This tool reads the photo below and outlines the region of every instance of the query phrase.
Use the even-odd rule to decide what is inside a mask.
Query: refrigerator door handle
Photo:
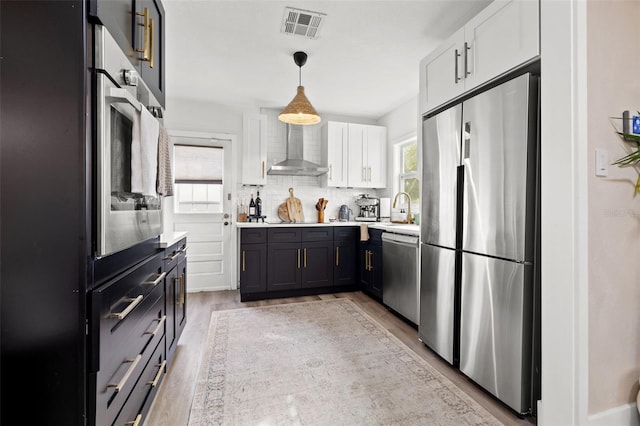
[[[464,159],[468,159],[470,156],[471,131],[471,122],[469,121],[464,123],[464,144],[463,151]]]

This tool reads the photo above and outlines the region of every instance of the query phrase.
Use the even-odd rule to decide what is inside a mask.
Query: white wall
[[[608,117],[621,116],[623,110],[628,109],[635,113],[640,107],[640,81],[638,77],[640,57],[630,53],[630,46],[640,41],[640,1],[598,1],[587,3],[588,118],[589,253],[589,415],[599,413],[634,402],[639,387],[638,380],[640,373],[640,264],[637,260],[640,256],[640,199],[632,195],[638,173],[635,169],[609,166],[609,177],[595,177],[595,149],[603,149],[609,152],[611,162],[627,153],[620,138],[614,133]],[[636,424],[640,423],[637,412],[633,409]]]
[[[396,185],[394,173],[394,152],[393,148],[394,144],[405,140],[410,136],[418,136],[418,175],[421,179],[422,174],[421,167],[421,160],[422,151],[421,142],[421,137],[418,133],[418,101],[416,96],[402,104],[379,119],[378,124],[382,125],[387,127],[388,140],[387,151],[387,170],[388,184],[387,189],[379,191],[381,196],[392,198],[399,189]],[[419,205],[412,203],[413,214],[420,212]]]

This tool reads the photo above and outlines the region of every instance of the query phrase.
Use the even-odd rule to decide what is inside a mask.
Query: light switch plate
[[[609,154],[607,150],[603,149],[596,149],[595,154],[595,165],[596,169],[595,172],[596,176],[602,176],[600,177],[608,176]]]

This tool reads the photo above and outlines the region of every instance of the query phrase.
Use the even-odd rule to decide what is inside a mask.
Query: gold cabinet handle
[[[155,287],[156,286],[165,278],[166,274],[166,272],[164,272],[158,276],[159,277],[152,281],[146,281],[142,283],[145,285],[150,285]]]
[[[134,421],[130,421],[125,423],[125,425],[138,426],[139,426],[142,419],[142,415],[141,413],[137,415]]]
[[[265,162],[264,160],[261,162],[262,166],[262,178],[266,177],[265,176]]]
[[[123,388],[131,375],[140,361],[143,355],[138,354],[135,359],[131,360],[126,360],[125,363],[131,363],[125,374],[117,384],[108,384],[107,387],[111,387],[115,388],[115,391],[118,392]]]
[[[162,328],[163,327],[166,320],[166,315],[161,318],[161,319],[156,318],[152,321],[159,321],[158,325],[156,327],[153,332],[146,332],[143,334],[150,334],[153,336],[155,336]]]
[[[149,24],[149,32],[150,36],[149,47],[150,52],[149,65],[150,68],[154,68],[154,23],[153,19],[150,19]]]
[[[304,248],[304,268],[307,268],[307,250],[308,249]]]
[[[370,270],[371,272],[374,268],[373,267],[373,260],[372,262],[373,252],[371,251],[369,251],[370,260],[369,261]]]
[[[152,386],[150,387],[156,387],[159,381],[163,371],[165,368],[166,364],[166,360],[163,360],[161,364],[158,365],[159,369],[153,381],[149,382],[146,383],[150,385]]]
[[[143,49],[135,49],[135,51],[143,54],[141,60],[148,61],[149,59],[149,20],[150,22],[149,14],[149,10],[146,6],[142,13],[136,11],[136,16],[141,16],[144,18],[143,23],[139,23],[136,25],[144,27],[143,40],[144,38],[143,45]]]
[[[299,270],[300,268],[300,249],[297,249],[297,266]]]
[[[245,272],[245,250],[242,250],[242,272]]]
[[[131,299],[131,298],[125,300],[131,303],[122,311],[118,313],[114,313],[110,314],[111,319],[112,318],[117,318],[118,320],[122,320],[126,318],[129,313],[143,300],[144,296],[143,295],[139,295],[135,298]]]
[[[337,246],[336,249],[336,266],[339,266],[339,246]]]

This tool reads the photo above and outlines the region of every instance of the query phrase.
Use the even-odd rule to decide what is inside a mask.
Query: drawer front
[[[131,393],[126,403],[113,424],[119,426],[136,424],[143,425],[148,410],[160,384],[166,373],[166,364],[164,348],[164,344],[162,341],[156,348],[145,367],[134,389]]]
[[[282,228],[268,229],[268,240],[269,244],[274,243],[278,243],[301,242],[302,229],[301,228],[286,227]]]
[[[337,241],[347,240],[351,240],[355,241],[358,234],[359,228],[355,227],[335,227],[333,233],[334,231],[334,240]]]
[[[267,229],[261,228],[263,229],[253,228],[247,228],[241,230],[241,243],[245,244],[266,243],[267,239]]]
[[[332,241],[334,237],[334,227],[312,227],[308,228],[302,228],[302,241]]]
[[[172,269],[178,264],[182,257],[186,256],[187,245],[186,242],[186,237],[177,243],[165,249],[164,266],[164,271],[169,271]]]
[[[134,270],[97,290],[92,295],[93,322],[92,326],[98,339],[93,342],[92,349],[97,355],[92,358],[92,368],[96,373],[96,416],[97,424],[111,424],[130,393],[150,354],[158,343],[164,336],[166,318],[164,303],[164,275],[159,273],[162,269],[162,252],[137,267]]]

